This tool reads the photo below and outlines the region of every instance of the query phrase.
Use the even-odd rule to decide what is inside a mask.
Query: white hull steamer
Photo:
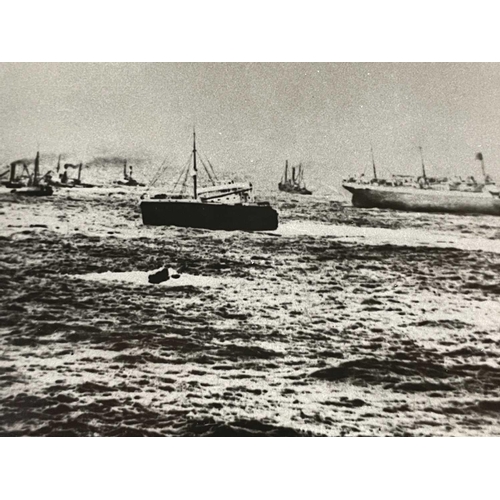
[[[352,202],[355,207],[366,208],[379,208],[423,212],[436,212],[465,214],[470,213],[500,215],[500,191],[491,178],[485,171],[482,153],[478,153],[475,158],[481,161],[483,181],[478,183],[472,176],[465,180],[454,180],[429,178],[426,174],[424,161],[422,155],[422,176],[416,178],[405,176],[394,176],[390,179],[378,179],[374,160],[373,164],[374,178],[368,181],[352,178],[343,182],[343,187],[352,193]]]

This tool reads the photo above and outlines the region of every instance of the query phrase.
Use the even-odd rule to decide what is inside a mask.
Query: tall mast
[[[81,178],[82,162],[79,164],[78,175],[78,180],[80,183]]]
[[[12,162],[10,168],[10,182],[14,182],[15,181],[16,173],[16,163],[14,162]]]
[[[285,183],[287,183],[288,177],[288,160],[286,160],[285,171],[285,179],[284,177]]]
[[[197,154],[196,147],[196,137],[195,130],[193,130],[193,179],[194,199],[198,198],[197,197],[197,169],[196,158]]]
[[[125,180],[127,177],[127,160],[124,161],[124,165],[123,169],[124,167],[123,173]]]
[[[419,146],[421,156],[422,166],[423,177],[426,182],[427,179],[426,174],[424,161],[422,148],[423,147]]]
[[[375,162],[374,157],[373,147],[371,145],[371,153],[372,159],[373,171],[374,179],[377,180],[377,174]]]
[[[58,174],[60,170],[61,155],[61,153],[58,157],[57,169],[56,170]]]
[[[476,154],[476,159],[481,161],[481,167],[483,176],[486,182],[486,175],[484,163],[484,159],[482,153],[480,152]]]
[[[36,186],[38,185],[39,167],[39,153],[37,150],[37,154],[35,159],[34,168],[34,174],[33,185]]]

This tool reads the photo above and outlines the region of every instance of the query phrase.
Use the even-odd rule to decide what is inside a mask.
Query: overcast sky
[[[0,64],[0,163],[5,164],[23,156],[33,156],[39,146],[42,153],[68,153],[88,161],[94,154],[164,156],[182,165],[190,154],[192,126],[196,126],[199,148],[216,165],[249,172],[260,182],[279,180],[285,160],[305,163],[311,183],[336,181],[349,173],[358,173],[371,164],[370,145],[374,148],[376,161],[381,170],[405,173],[420,172],[419,145],[423,147],[429,174],[456,172],[463,174],[479,167],[474,160],[476,152],[483,151],[488,169],[500,182],[500,64],[394,63],[246,63],[72,64],[68,63],[40,64]]]

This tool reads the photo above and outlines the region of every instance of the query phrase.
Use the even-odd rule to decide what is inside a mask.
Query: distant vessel
[[[285,165],[285,171],[281,181],[278,185],[280,191],[283,191],[296,194],[309,195],[313,193],[305,187],[303,179],[303,169],[301,164],[298,165],[298,167],[292,167],[292,175],[290,179],[288,176],[288,159]]]
[[[26,172],[27,176],[27,182],[25,184],[22,178],[16,177],[16,167],[20,162],[15,162],[11,163],[10,179],[8,183],[5,183],[6,187],[14,187],[11,192],[18,195],[31,196],[47,196],[53,194],[53,188],[50,186],[45,177],[40,177],[40,168],[39,170],[40,156],[38,151],[34,163],[34,171],[31,175],[26,165],[23,162],[23,173]]]
[[[201,161],[213,185],[199,189],[197,183],[198,178],[196,140],[196,136],[193,132],[192,167],[191,160],[185,170],[181,174],[178,181],[184,178],[184,186],[190,173],[193,181],[193,198],[186,197],[181,194],[158,194],[148,199],[141,200],[140,207],[144,225],[165,225],[222,230],[248,230],[253,231],[278,229],[278,215],[268,202],[254,202],[253,197],[253,188],[251,184],[246,182],[218,182],[210,162],[211,173],[207,166]]]
[[[451,179],[445,178],[427,177],[421,147],[422,173],[420,177],[396,175],[388,179],[383,179],[378,177],[372,150],[373,179],[365,179],[363,174],[360,178],[352,177],[344,181],[342,185],[347,190],[352,193],[352,203],[355,207],[366,208],[379,208],[421,212],[470,213],[500,215],[500,191],[489,175],[485,172],[484,161],[482,153],[476,154],[476,159],[481,161],[483,181],[479,183],[472,175],[465,179],[457,178]]]
[[[145,186],[145,184],[140,183],[135,179],[133,177],[133,168],[130,164],[129,168],[129,172],[127,174],[127,162],[125,159],[124,164],[123,175],[124,179],[120,181],[115,181],[114,184],[125,186],[135,187],[138,186]]]
[[[1,181],[1,184],[8,188],[19,188],[27,186],[31,176],[27,165],[25,160],[18,160],[13,162],[7,167],[5,171],[0,174],[0,178],[8,177],[8,180]],[[20,174],[16,167],[22,167],[22,171]]]
[[[81,174],[83,166],[82,161],[78,164],[64,163],[64,172],[61,174],[59,174],[61,166],[61,155],[59,155],[56,170],[59,180],[54,180],[52,179],[54,172],[50,170],[45,176],[46,180],[51,186],[67,188],[88,188],[95,187],[95,185],[87,183],[83,183],[81,180]],[[70,169],[77,169],[78,171],[77,178],[70,178],[69,173]]]

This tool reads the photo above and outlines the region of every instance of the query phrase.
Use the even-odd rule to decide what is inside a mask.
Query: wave
[[[444,248],[452,248],[469,251],[485,251],[500,254],[500,241],[472,235],[460,235],[414,228],[408,229],[396,229],[372,227],[361,227],[349,225],[337,225],[321,223],[310,221],[291,221],[282,223],[278,229],[272,233],[285,237],[325,237],[336,238],[342,241],[349,241],[372,245],[421,246]]]

